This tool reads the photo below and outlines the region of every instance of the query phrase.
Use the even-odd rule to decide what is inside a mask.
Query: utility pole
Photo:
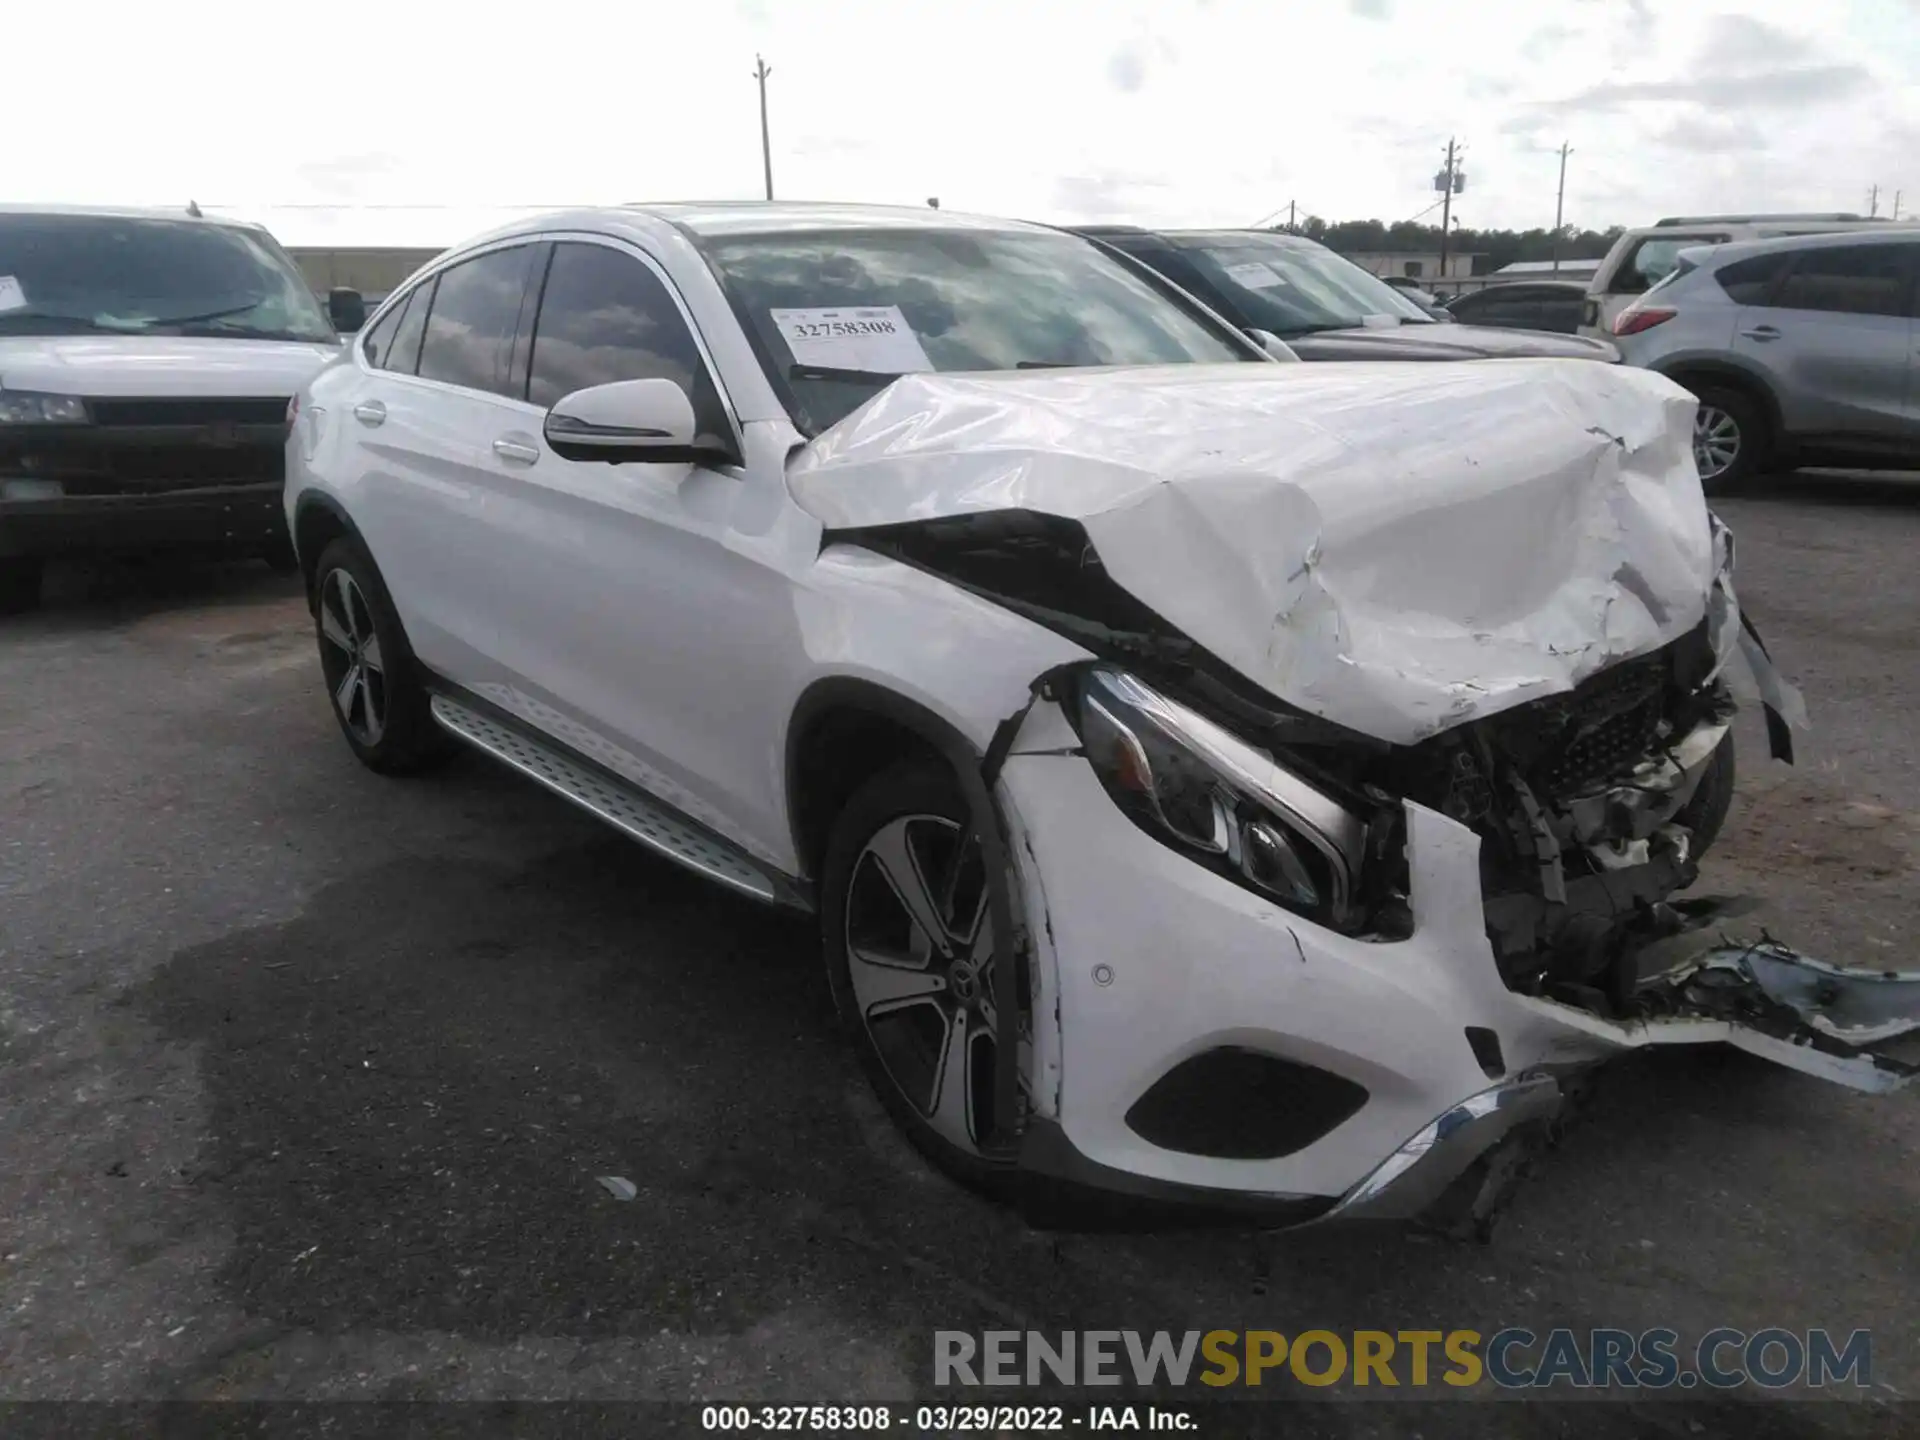
[[[766,81],[771,72],[769,67],[760,56],[756,55],[755,77],[758,83],[765,187],[765,198],[771,202],[774,196],[771,167],[766,86]]]
[[[1570,153],[1570,145],[1564,142],[1560,150],[1559,179],[1556,200],[1556,215],[1552,247],[1552,272],[1557,274],[1560,261],[1560,253],[1563,231],[1563,207],[1567,157]]]
[[[1443,218],[1439,260],[1440,279],[1447,276],[1448,245],[1452,194],[1463,191],[1465,178],[1457,166],[1458,148],[1455,139],[1450,138],[1446,151],[1444,169],[1435,176],[1434,187],[1443,193]]]
[[[1903,191],[1896,190],[1891,218],[1895,221],[1899,221]]]
[[[1877,183],[1870,188],[1869,203],[1869,218],[1877,217],[1879,188]]]
[[[1289,234],[1297,233],[1295,218],[1295,202],[1290,199],[1288,210],[1288,223],[1287,227]]]

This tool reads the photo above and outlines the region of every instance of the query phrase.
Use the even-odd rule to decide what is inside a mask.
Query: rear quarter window
[[[1721,267],[1713,273],[1719,287],[1734,303],[1744,305],[1766,305],[1787,268],[1792,256],[1786,252],[1751,257]]]

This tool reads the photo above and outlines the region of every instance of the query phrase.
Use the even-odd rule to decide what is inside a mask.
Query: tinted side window
[[[426,378],[474,389],[506,393],[509,356],[523,299],[530,247],[522,246],[481,255],[440,272],[422,346],[417,373]]]
[[[1809,249],[1799,253],[1773,304],[1780,308],[1866,315],[1904,316],[1908,259],[1913,247],[1897,245],[1863,245]]]
[[[703,430],[714,431],[718,409],[717,398],[689,328],[661,280],[638,259],[605,246],[574,242],[555,245],[534,333],[527,397],[533,404],[548,407],[574,390],[623,380],[661,378],[672,380],[690,395]]]
[[[417,287],[411,294],[406,311],[390,345],[385,363],[386,369],[409,374],[417,372],[422,345],[437,283],[437,277]]]
[[[410,296],[398,306],[389,311],[378,323],[364,334],[360,342],[364,354],[369,363],[377,367],[386,368],[385,362],[390,348],[389,343],[412,301]]]
[[[1724,266],[1714,272],[1714,279],[1731,300],[1741,305],[1764,305],[1792,258],[1790,251],[1756,256]]]

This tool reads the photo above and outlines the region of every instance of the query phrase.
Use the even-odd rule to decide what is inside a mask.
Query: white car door
[[[501,431],[515,336],[530,274],[544,247],[524,241],[467,258],[417,286],[391,332],[384,319],[361,348],[369,367],[344,426],[356,437],[358,488],[351,502],[357,524],[382,569],[416,655],[433,670],[462,684],[477,685],[497,678],[495,621],[484,596],[486,578],[512,559],[495,548],[501,536],[484,521],[498,467],[486,441]]]
[[[542,438],[546,410],[567,393],[616,380],[668,377],[688,390],[703,432],[740,442],[717,378],[665,273],[638,250],[612,240],[581,237],[554,241],[532,330],[524,401],[503,401],[493,432],[478,437],[493,463],[488,504],[477,512],[487,549],[501,558],[485,577],[485,600],[505,687],[487,697],[767,860],[778,862],[788,854],[779,748],[784,704],[804,654],[791,580],[817,547],[817,529],[799,526],[777,467],[753,474],[733,464],[619,463],[563,460]]]

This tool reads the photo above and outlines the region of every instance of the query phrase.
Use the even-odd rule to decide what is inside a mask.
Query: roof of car
[[[1920,239],[1920,224],[1889,222],[1885,228],[1770,237],[1685,247],[1714,253],[1720,256],[1742,256],[1792,250],[1890,244],[1903,242],[1911,244]]]
[[[761,233],[864,228],[1052,232],[1050,227],[1014,220],[968,214],[929,207],[823,202],[725,201],[713,202],[636,203],[619,209],[654,216],[706,237]]]
[[[1530,279],[1498,282],[1464,294],[1460,297],[1512,295],[1525,292],[1584,296],[1587,292],[1587,282],[1579,281],[1540,279]]]
[[[1256,228],[1166,229],[1154,230],[1131,225],[1101,224],[1068,227],[1078,234],[1100,238],[1106,238],[1131,235],[1160,237],[1171,240],[1233,242],[1256,238],[1305,248],[1324,249],[1320,242],[1284,231]]]
[[[184,204],[174,208],[15,203],[0,203],[0,216],[88,217],[108,219],[185,221],[232,227],[256,229],[263,228],[252,222],[215,215],[196,214]]]

